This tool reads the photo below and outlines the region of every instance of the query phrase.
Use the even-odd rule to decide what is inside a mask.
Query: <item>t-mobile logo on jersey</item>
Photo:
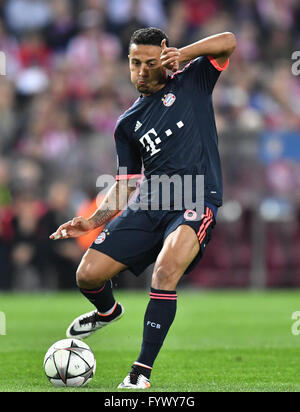
[[[154,128],[152,128],[152,129],[142,136],[139,140],[143,146],[144,147],[145,147],[147,152],[149,152],[151,149],[150,156],[152,156],[160,151],[162,149],[157,149],[156,144],[157,146],[160,142],[161,144],[161,140],[158,136]],[[151,135],[154,135],[154,137],[152,137],[154,140],[151,139]]]
[[[157,153],[161,151],[161,149],[156,147],[161,143],[161,139],[158,135],[154,128],[150,130],[142,136],[139,140],[143,146],[146,150],[148,153],[150,150],[150,156],[152,156]],[[176,123],[177,128],[181,129],[184,125],[185,124],[181,121],[180,121]],[[169,129],[164,132],[167,137],[171,136],[173,133],[171,129]]]

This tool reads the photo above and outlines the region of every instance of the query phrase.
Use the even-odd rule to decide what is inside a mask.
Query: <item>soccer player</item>
[[[203,255],[216,221],[217,209],[222,205],[222,179],[217,136],[212,101],[212,92],[221,72],[227,68],[230,56],[236,46],[235,36],[229,32],[214,35],[180,49],[169,47],[167,35],[158,28],[144,28],[133,33],[129,46],[129,63],[131,80],[141,96],[118,120],[115,131],[115,141],[118,160],[118,168],[115,183],[96,212],[88,219],[78,216],[60,226],[50,238],[55,240],[81,236],[104,224],[105,228],[85,254],[77,270],[77,285],[84,296],[94,305],[96,309],[75,319],[67,329],[67,336],[82,339],[99,329],[119,319],[124,314],[124,307],[114,299],[111,278],[125,269],[130,269],[137,277],[154,261],[150,298],[144,317],[143,338],[140,354],[119,388],[145,389],[150,387],[150,376],[153,365],[175,316],[177,299],[176,287],[181,277],[195,267]],[[169,185],[169,208],[159,199],[154,208],[151,202],[161,191],[158,186],[152,190],[149,184],[164,176],[181,178],[182,190],[187,187],[185,176],[192,176],[187,192],[193,200],[197,194],[196,176],[204,176],[204,204],[200,217],[198,208],[176,208],[175,204],[182,195],[175,194],[173,185]],[[126,205],[130,196],[136,190],[135,183],[142,178],[142,167],[144,177],[137,196],[121,215],[112,220]],[[182,70],[178,70],[182,63],[188,63]],[[168,75],[167,68],[173,72],[172,76]],[[149,190],[141,190],[146,184]]]

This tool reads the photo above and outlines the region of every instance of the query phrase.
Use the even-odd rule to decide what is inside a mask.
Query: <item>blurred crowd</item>
[[[257,152],[258,136],[263,130],[300,132],[300,78],[291,74],[292,52],[300,49],[300,2],[295,0],[47,0],[0,0],[0,50],[6,53],[6,76],[0,76],[0,289],[73,288],[76,267],[90,240],[78,241],[50,242],[48,236],[62,223],[79,213],[88,215],[95,205],[95,198],[99,190],[96,186],[97,177],[102,174],[116,174],[116,161],[113,134],[116,121],[122,112],[130,106],[137,97],[136,89],[129,82],[128,58],[128,43],[133,30],[147,26],[159,27],[167,32],[172,46],[180,47],[212,34],[224,31],[233,31],[237,38],[237,48],[231,59],[229,71],[223,73],[214,93],[216,120],[220,138],[230,136],[231,150],[226,147],[226,141],[222,140],[221,151],[223,159],[226,201],[234,199],[243,207],[233,226],[230,215],[223,214],[214,249],[223,250],[209,267],[210,257],[206,259],[206,273],[217,273],[214,264],[228,269],[228,274],[242,273],[228,242],[236,243],[241,249],[239,259],[245,263],[245,281],[226,283],[246,286],[253,263],[253,233],[248,230],[252,221],[249,217],[259,201],[253,194],[261,197],[265,193],[288,196],[294,191],[292,186],[287,191],[286,180],[295,173],[300,176],[299,164],[281,163],[274,166],[271,175],[267,168],[259,163]],[[193,282],[200,284],[204,274],[194,272]],[[214,281],[202,282],[214,285],[219,284],[214,275]],[[296,209],[300,204],[300,200],[295,197]],[[300,230],[298,222],[293,230]]]

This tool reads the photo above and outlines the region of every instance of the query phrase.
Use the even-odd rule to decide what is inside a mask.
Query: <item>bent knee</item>
[[[152,279],[152,285],[155,289],[164,290],[175,290],[178,282],[182,274],[179,268],[174,264],[167,264],[161,263],[155,268]]]
[[[91,289],[96,288],[102,285],[107,279],[104,278],[99,270],[99,268],[95,269],[97,268],[92,264],[90,263],[88,264],[84,263],[86,264],[80,264],[77,270],[76,275],[76,282],[78,287],[84,289]]]

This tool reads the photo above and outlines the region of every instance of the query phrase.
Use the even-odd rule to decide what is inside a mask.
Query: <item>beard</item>
[[[145,80],[145,83],[140,84],[142,83],[137,82],[135,86],[138,91],[143,94],[148,95],[155,93],[160,89],[166,84],[167,78],[163,73],[158,79],[154,80]]]
[[[151,94],[151,90],[148,85],[139,85],[137,84],[136,86],[137,90],[141,93],[147,94]]]

